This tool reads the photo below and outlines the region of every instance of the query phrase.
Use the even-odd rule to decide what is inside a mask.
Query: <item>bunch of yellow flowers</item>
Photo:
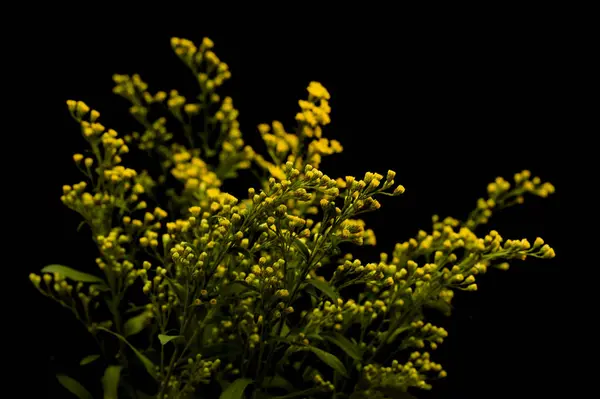
[[[496,230],[475,233],[497,210],[523,202],[526,194],[547,197],[555,187],[526,171],[515,174],[513,184],[499,177],[487,187],[488,197],[478,199],[476,209],[464,220],[434,216],[430,231],[421,230],[412,238],[396,244],[391,253],[381,253],[378,261],[365,262],[342,250],[349,245],[376,245],[375,234],[359,216],[380,209],[380,196],[400,196],[406,189],[395,182],[396,172],[366,172],[363,177],[330,177],[319,169],[323,157],[343,151],[340,142],[322,137],[330,119],[330,93],[319,82],[309,82],[306,99],[300,100],[295,129],[287,129],[279,120],[257,126],[266,146],[267,154],[260,154],[244,142],[233,99],[219,95],[219,88],[232,76],[228,66],[213,51],[214,43],[206,37],[199,46],[186,39],[172,38],[172,49],[197,79],[199,96],[189,100],[175,90],[151,92],[139,75],[114,75],[114,92],[132,103],[129,112],[140,125],[140,131],[121,135],[99,123],[100,114],[81,101],[69,100],[66,105],[90,147],[72,158],[87,180],[63,187],[62,203],[82,216],[97,247],[97,271],[86,273],[61,265],[49,265],[29,277],[40,292],[71,310],[98,342],[114,341],[117,345],[99,345],[97,353],[83,357],[82,364],[102,361],[106,366],[102,381],[105,397],[204,398],[318,398],[395,398],[411,389],[431,389],[434,381],[447,375],[429,351],[435,351],[448,335],[445,329],[425,321],[424,308],[433,307],[449,315],[455,290],[477,291],[477,279],[491,267],[508,270],[508,261],[554,257],[554,250],[541,239],[505,239]],[[260,172],[257,187],[250,187],[243,199],[222,190],[224,180],[236,178],[238,170],[255,167]],[[146,152],[159,159],[159,174],[127,167],[127,155]],[[92,397],[83,386],[69,376],[60,375],[59,382],[80,397]],[[130,370],[141,367],[152,383]],[[179,128],[171,132],[167,120],[177,121]]]

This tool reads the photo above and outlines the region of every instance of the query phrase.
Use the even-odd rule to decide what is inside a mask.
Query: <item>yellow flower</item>
[[[309,85],[307,89],[310,95],[317,99],[324,99],[328,100],[330,99],[330,95],[329,93],[322,84],[318,82],[312,81]]]

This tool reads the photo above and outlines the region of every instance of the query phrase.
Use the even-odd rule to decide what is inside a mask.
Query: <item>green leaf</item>
[[[282,337],[286,337],[289,334],[290,330],[289,326],[288,326],[287,322],[284,321],[284,323],[282,327],[280,336]]]
[[[153,316],[152,312],[146,311],[129,319],[125,322],[123,327],[125,331],[123,332],[125,337],[137,334],[150,324]]]
[[[80,282],[105,284],[104,280],[96,276],[78,271],[69,267],[61,265],[53,264],[45,267],[40,271],[43,273],[57,273],[62,276],[71,280]]]
[[[266,377],[261,386],[261,387],[265,389],[274,388],[280,388],[285,390],[288,392],[294,391],[294,386],[287,380],[279,375],[274,375],[276,376]]]
[[[120,377],[122,366],[115,365],[111,365],[106,368],[102,381],[104,393],[104,399],[118,399],[118,389]]]
[[[72,378],[68,376],[60,374],[56,376],[60,384],[66,389],[80,399],[93,399],[93,397],[79,382]]]
[[[155,379],[157,379],[156,371],[155,366],[150,359],[145,356],[138,350],[126,340],[126,338],[103,327],[98,327],[98,329],[106,332],[116,337],[130,347],[134,353],[142,363],[147,372]]]
[[[339,333],[335,333],[331,335],[324,335],[325,339],[334,344],[340,348],[349,356],[354,359],[358,361],[362,361],[362,353],[358,346]]]
[[[398,335],[410,329],[412,327],[408,326],[404,326],[404,327],[397,328],[390,336],[385,343],[390,344],[395,340]]]
[[[295,237],[293,243],[303,256],[306,262],[310,257],[310,251],[306,245],[303,241],[296,237]]]
[[[159,334],[158,337],[160,342],[163,346],[167,344],[167,343],[171,341],[182,337],[181,335],[173,336],[161,334]]]
[[[80,364],[81,366],[86,365],[93,362],[99,358],[100,358],[100,355],[96,354],[94,355],[90,355],[83,358],[80,362]]]
[[[319,280],[312,278],[304,281],[308,284],[310,284],[325,294],[334,301],[338,301],[339,296],[330,284],[324,281]]]
[[[287,322],[283,321],[284,324],[281,328],[281,332],[278,337],[285,337],[289,334],[290,330],[289,326],[288,326]],[[273,336],[277,335],[278,331],[279,331],[280,325],[279,323],[275,323],[272,328],[271,331],[271,335]]]
[[[239,378],[229,385],[221,394],[219,399],[242,399],[244,396],[244,391],[247,386],[253,382],[251,379],[243,378]]]
[[[321,360],[341,375],[345,377],[349,377],[346,369],[342,362],[334,355],[315,347],[309,346],[307,348],[318,356],[320,360]]]
[[[311,333],[306,336],[309,340],[314,341],[322,341],[325,339],[322,337],[317,333]]]

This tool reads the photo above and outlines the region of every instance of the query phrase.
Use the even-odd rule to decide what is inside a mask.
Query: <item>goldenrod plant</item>
[[[292,130],[278,121],[257,126],[267,150],[256,151],[245,143],[233,99],[221,95],[220,87],[232,76],[227,64],[213,52],[213,42],[206,37],[198,47],[188,39],[171,38],[172,49],[196,78],[199,95],[188,99],[175,90],[152,92],[139,75],[114,75],[114,92],[130,103],[129,113],[139,123],[139,131],[123,135],[101,124],[100,113],[81,101],[69,100],[67,106],[89,147],[72,158],[86,179],[75,184],[63,186],[62,203],[80,215],[97,247],[97,270],[89,274],[64,265],[49,265],[29,277],[39,292],[69,309],[98,342],[97,353],[82,353],[81,364],[103,362],[103,398],[338,398],[403,398],[431,388],[446,374],[433,353],[448,335],[446,330],[425,320],[425,309],[432,308],[449,315],[455,290],[476,291],[478,277],[491,268],[507,270],[511,261],[554,257],[554,250],[541,239],[505,239],[497,231],[484,229],[493,213],[522,202],[528,194],[546,198],[555,188],[526,170],[516,174],[512,182],[499,177],[487,186],[487,196],[478,199],[475,210],[463,219],[433,216],[431,226],[371,261],[364,261],[347,252],[349,247],[376,244],[375,234],[359,216],[379,209],[381,196],[400,197],[405,189],[395,182],[396,172],[366,172],[363,177],[331,177],[320,170],[321,158],[343,151],[341,143],[325,138],[325,128],[330,122],[330,93],[318,81],[308,84],[306,98],[301,100]],[[241,199],[223,190],[223,184],[248,168],[258,180]],[[89,390],[68,375],[57,376],[62,385],[80,398],[92,398]],[[157,162],[143,169],[132,166],[136,158]]]

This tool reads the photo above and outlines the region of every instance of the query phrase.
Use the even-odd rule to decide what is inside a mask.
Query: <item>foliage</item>
[[[318,82],[309,83],[307,98],[300,101],[295,130],[289,133],[280,121],[257,126],[266,148],[265,157],[244,143],[237,112],[230,97],[221,98],[219,89],[231,75],[228,66],[213,53],[213,42],[206,37],[198,47],[187,39],[172,38],[172,48],[197,79],[200,95],[190,100],[176,91],[151,93],[140,76],[114,75],[114,92],[131,102],[130,113],[140,125],[140,131],[122,136],[99,123],[99,113],[80,101],[68,100],[67,105],[89,147],[85,154],[75,154],[73,160],[87,180],[63,187],[62,203],[82,216],[98,249],[96,275],[54,264],[29,277],[39,291],[72,311],[100,344],[98,353],[86,356],[80,364],[102,361],[107,365],[102,380],[105,397],[220,398],[386,398],[403,397],[408,389],[430,389],[434,381],[447,375],[430,354],[446,339],[447,331],[424,320],[424,309],[431,306],[449,315],[454,290],[477,291],[476,279],[491,267],[507,270],[509,260],[523,260],[527,257],[552,258],[555,252],[538,237],[532,245],[525,239],[506,240],[494,229],[478,236],[474,230],[485,225],[494,211],[522,202],[525,194],[547,197],[555,188],[526,171],[514,175],[514,184],[499,177],[487,187],[488,197],[479,199],[476,209],[464,220],[434,216],[431,229],[396,245],[390,255],[382,252],[379,260],[368,264],[341,250],[349,245],[376,245],[375,235],[358,216],[380,208],[379,196],[401,196],[405,187],[395,184],[395,172],[365,173],[364,177],[331,178],[319,169],[322,157],[343,151],[340,143],[323,137],[324,128],[330,121],[329,92]],[[224,183],[245,169],[253,169],[261,185],[248,189],[248,198],[238,198],[222,189]],[[157,161],[156,170],[128,167],[122,162],[131,150]],[[91,395],[71,377],[59,376],[65,387],[81,398]],[[181,135],[186,144],[175,141]]]

